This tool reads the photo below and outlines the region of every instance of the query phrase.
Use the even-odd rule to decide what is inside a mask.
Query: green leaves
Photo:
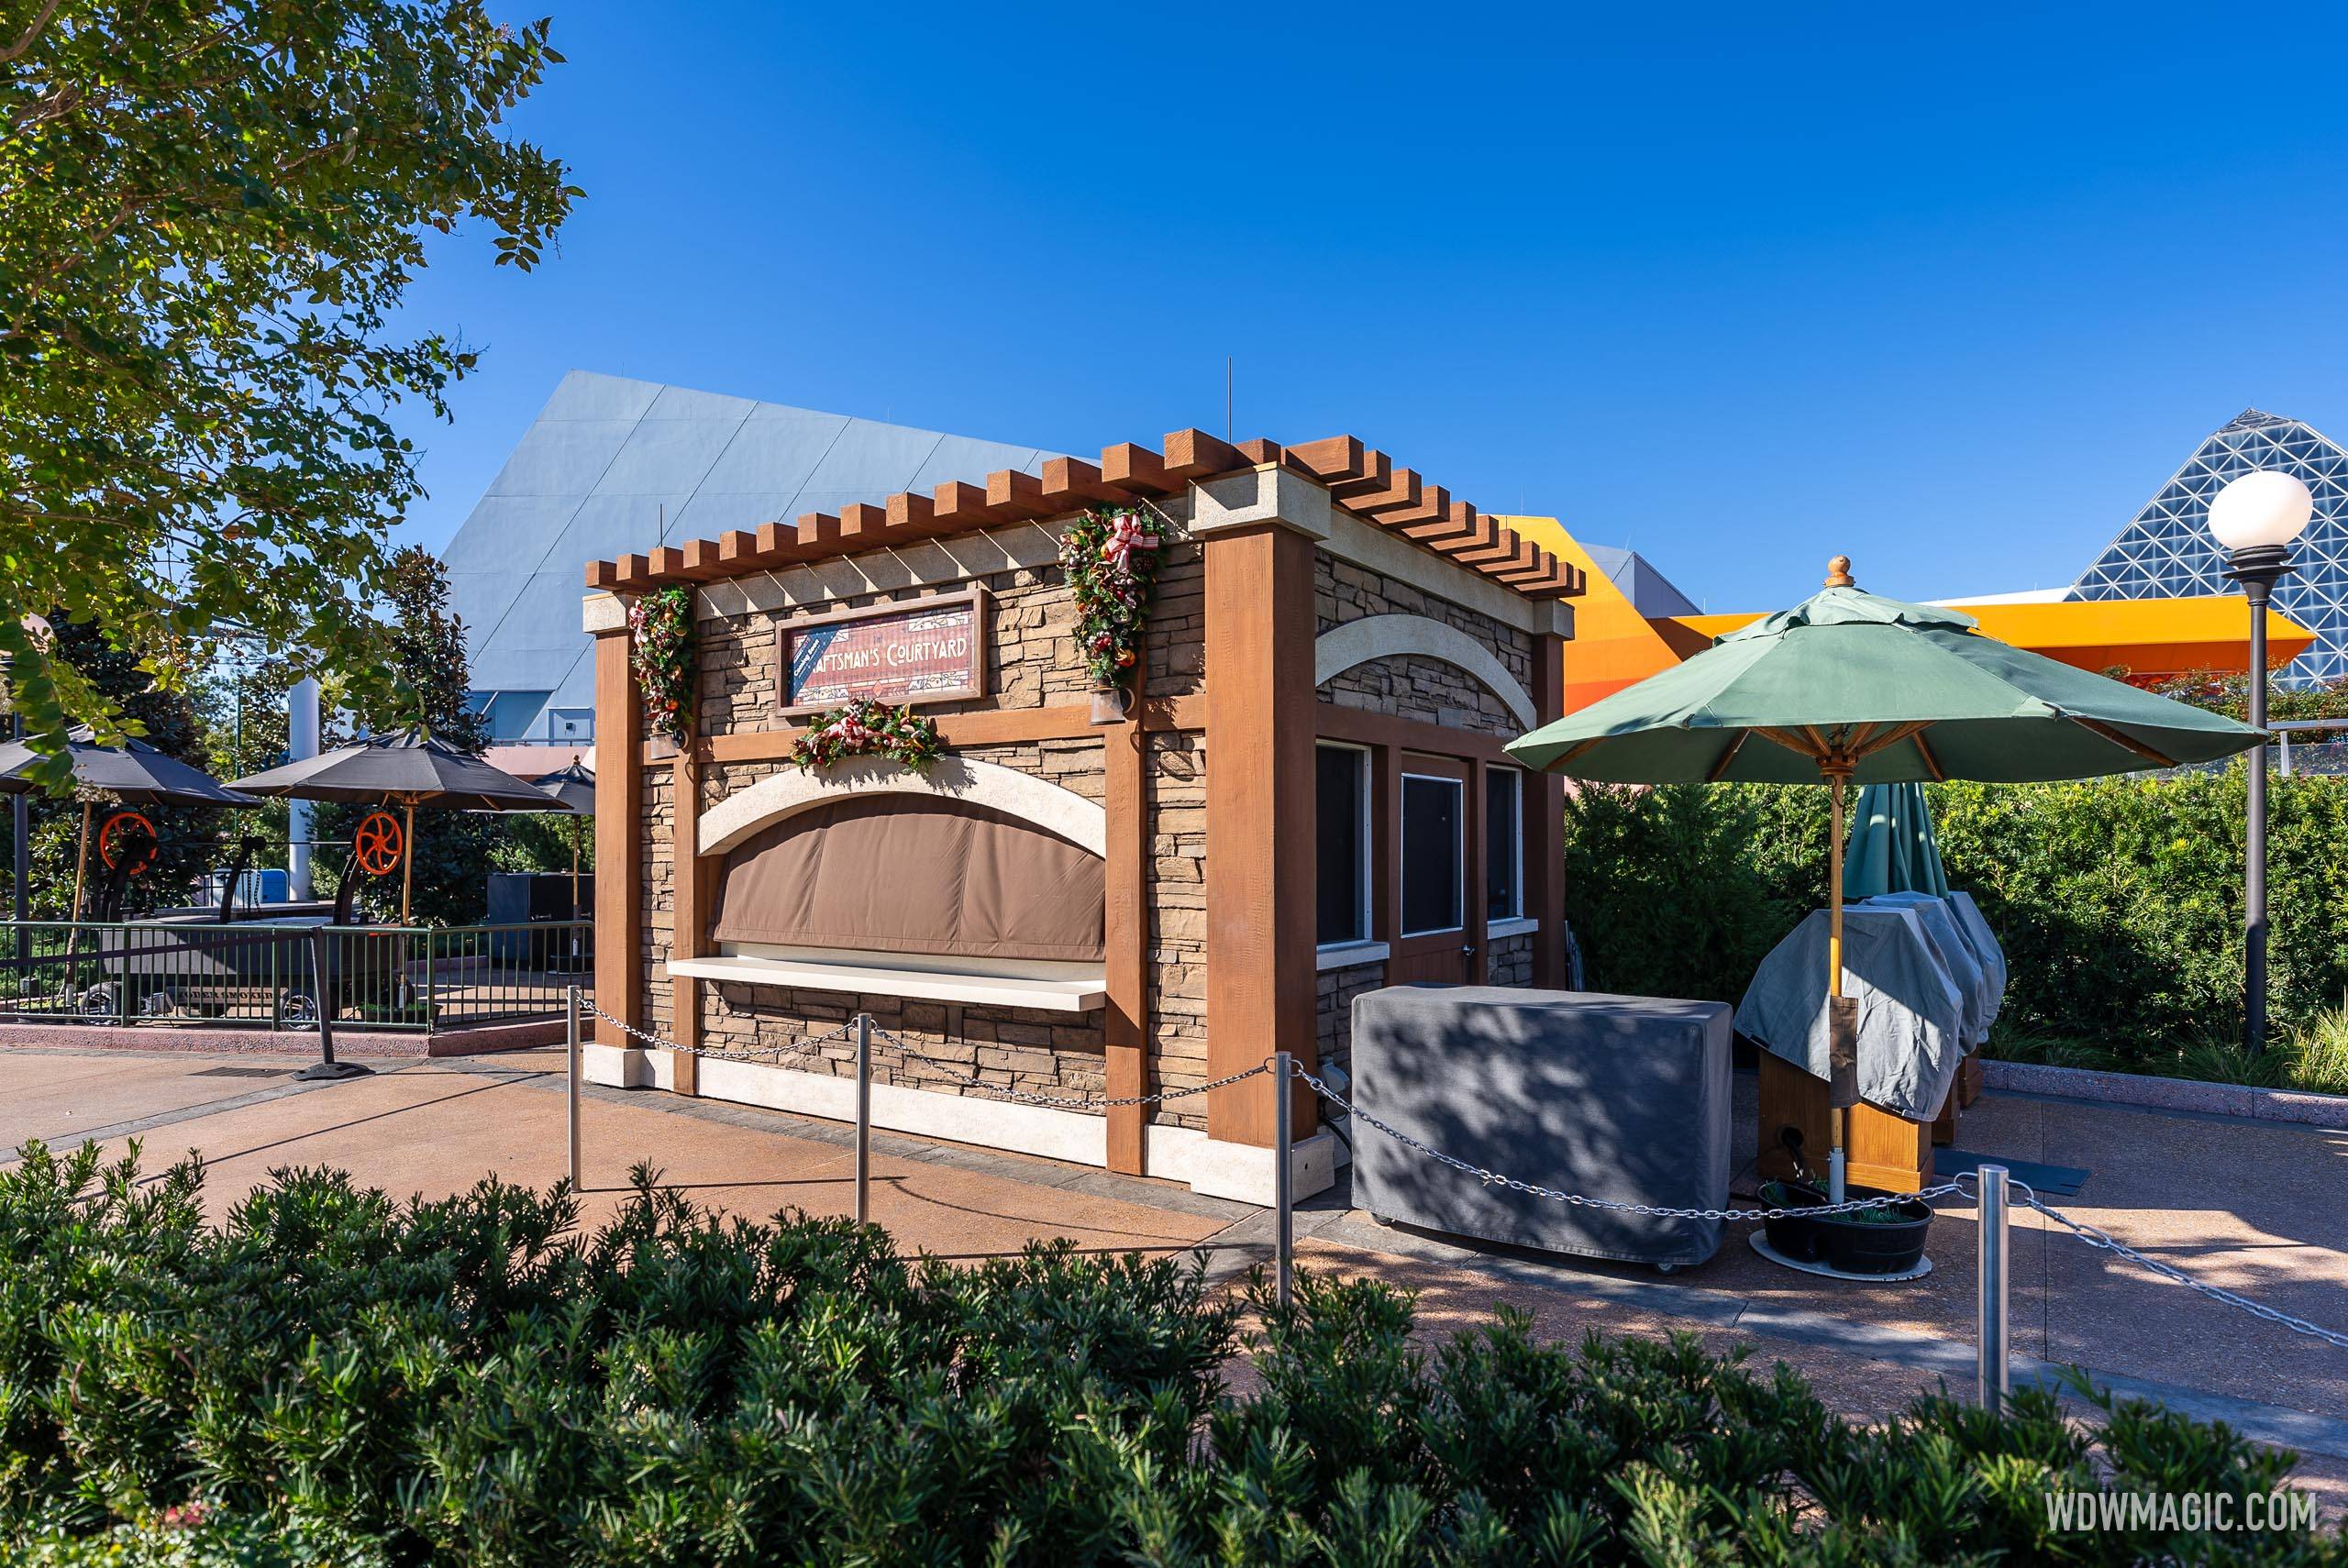
[[[502,25],[481,0],[93,0],[65,7],[7,6],[0,38],[24,46],[0,65],[0,654],[14,657],[13,697],[38,745],[54,747],[73,718],[107,723],[105,705],[18,625],[25,614],[64,614],[98,624],[111,646],[150,660],[161,685],[183,685],[227,623],[240,624],[366,706],[383,696],[374,597],[385,580],[387,536],[418,491],[410,444],[393,426],[403,403],[447,417],[446,387],[472,366],[472,353],[438,334],[406,340],[389,329],[408,284],[426,263],[423,236],[474,221],[490,228],[501,260],[533,266],[576,197],[562,165],[500,124],[555,61],[545,22]]]

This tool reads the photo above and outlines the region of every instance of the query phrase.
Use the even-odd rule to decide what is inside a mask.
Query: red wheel
[[[151,823],[138,812],[123,811],[107,817],[98,834],[98,845],[103,864],[110,869],[122,868],[134,876],[151,867],[159,855],[159,840]]]
[[[404,850],[403,829],[398,820],[390,812],[379,811],[369,814],[359,825],[354,835],[354,852],[359,867],[371,875],[380,877],[388,875],[399,867]]]

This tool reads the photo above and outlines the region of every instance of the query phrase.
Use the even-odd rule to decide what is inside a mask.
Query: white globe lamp
[[[2291,473],[2255,469],[2230,480],[2209,503],[2209,528],[2229,555],[2229,576],[2243,586],[2250,613],[2247,701],[2249,724],[2263,731],[2267,722],[2266,615],[2274,587],[2290,569],[2288,547],[2312,519],[2313,499],[2307,486]],[[2246,808],[2245,922],[2245,1045],[2254,1059],[2266,1046],[2268,923],[2266,907],[2267,746],[2260,744],[2250,752]]]

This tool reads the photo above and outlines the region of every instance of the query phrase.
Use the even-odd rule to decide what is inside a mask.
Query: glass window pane
[[[1316,940],[1320,944],[1367,940],[1367,900],[1364,895],[1368,868],[1366,824],[1366,753],[1342,747],[1317,747]]]
[[[1522,840],[1520,816],[1521,775],[1512,769],[1487,769],[1485,827],[1486,855],[1486,919],[1492,920],[1512,919],[1522,914]]]
[[[1405,934],[1458,929],[1463,925],[1464,786],[1456,780],[1405,775],[1401,782],[1402,924]]]

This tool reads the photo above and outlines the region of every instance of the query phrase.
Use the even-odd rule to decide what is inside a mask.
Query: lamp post
[[[2264,732],[2267,720],[2266,612],[2273,588],[2290,569],[2288,547],[2312,517],[2312,498],[2307,487],[2294,476],[2276,470],[2254,470],[2229,481],[2209,504],[2210,532],[2229,553],[2230,577],[2243,585],[2250,612],[2248,723]],[[2253,1056],[2264,1052],[2266,1042],[2267,957],[2266,868],[2267,748],[2263,742],[2249,752],[2245,883],[2245,1045]]]

